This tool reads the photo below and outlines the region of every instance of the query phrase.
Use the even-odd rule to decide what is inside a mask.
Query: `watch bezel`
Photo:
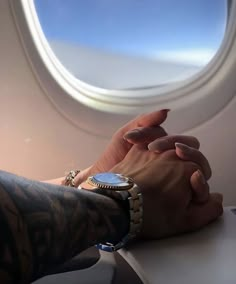
[[[127,177],[121,174],[109,172],[105,173],[99,173],[93,176],[90,176],[87,181],[89,185],[96,188],[103,189],[117,190],[120,191],[127,190],[133,187],[134,183],[133,179],[129,177]],[[115,176],[115,180],[119,182],[114,183],[114,178]],[[110,183],[109,181],[110,179]]]

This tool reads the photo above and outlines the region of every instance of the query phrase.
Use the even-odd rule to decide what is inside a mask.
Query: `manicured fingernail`
[[[148,147],[149,150],[152,151],[158,152],[162,152],[169,148],[169,143],[165,140],[160,140],[162,139],[158,140],[149,144]]]
[[[175,143],[175,147],[179,148],[180,150],[187,154],[191,152],[190,148],[186,145],[181,143],[177,143],[179,142]]]
[[[138,138],[140,137],[140,133],[141,133],[139,129],[133,129],[126,133],[125,134],[123,137],[123,139],[127,140],[132,139]]]
[[[200,170],[197,170],[197,174],[199,179],[199,182],[204,185],[206,184],[206,180],[203,174]]]
[[[169,109],[163,109],[160,111],[165,112],[169,112],[171,110]]]

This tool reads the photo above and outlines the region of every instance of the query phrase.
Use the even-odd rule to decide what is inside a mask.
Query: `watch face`
[[[133,180],[120,174],[118,174],[107,172],[109,173],[101,173],[94,175],[96,176],[91,177],[89,181],[90,183],[99,187],[102,188],[118,189],[120,190],[124,189],[128,189],[132,187],[133,185]]]

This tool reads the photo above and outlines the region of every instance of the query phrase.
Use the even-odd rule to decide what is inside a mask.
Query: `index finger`
[[[164,129],[160,126],[156,126],[154,127],[139,127],[133,130],[126,133],[124,133],[126,134],[122,137],[130,143],[135,144],[139,144],[143,143],[147,144],[150,143],[155,140],[166,135],[168,135],[167,134]]]
[[[211,177],[212,173],[210,165],[206,157],[198,150],[194,148],[180,143],[176,143],[176,153],[178,157],[182,160],[187,161],[191,161],[199,165],[201,168],[204,175],[207,180]]]
[[[168,111],[169,111],[168,109],[164,109],[162,110],[156,111],[146,114],[141,115],[137,117],[131,121],[126,124],[123,128],[123,130],[124,132],[133,130],[134,129],[140,127],[145,127],[158,126],[160,125],[166,120]]]
[[[167,116],[167,113],[171,110],[167,109],[163,109],[163,110],[156,111],[146,114],[139,116],[137,119],[138,126],[144,127],[147,126],[157,126],[161,124],[166,120]]]
[[[194,148],[199,149],[200,145],[200,144],[197,138],[193,136],[183,135],[170,135],[157,139],[149,144],[148,147],[150,151],[154,151],[160,153],[175,148],[175,144],[176,142],[188,145],[189,146]]]

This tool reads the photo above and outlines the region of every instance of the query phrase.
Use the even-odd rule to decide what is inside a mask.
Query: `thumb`
[[[167,113],[169,112],[168,108],[163,110],[157,111],[139,116],[127,124],[125,125],[123,138],[129,142],[133,144],[144,143],[149,143],[160,137],[161,137],[167,134],[166,133],[163,128],[159,127],[159,125],[163,123],[166,119],[167,117]]]
[[[163,128],[159,126],[155,126],[157,127],[141,127],[137,128],[125,133],[126,134],[122,137],[130,143],[133,144],[139,144],[143,143],[148,144],[159,138],[167,135],[167,134]]]
[[[196,170],[192,175],[190,179],[190,181],[193,193],[193,201],[199,203],[204,203],[208,201],[209,197],[209,186],[204,176],[200,170]]]

